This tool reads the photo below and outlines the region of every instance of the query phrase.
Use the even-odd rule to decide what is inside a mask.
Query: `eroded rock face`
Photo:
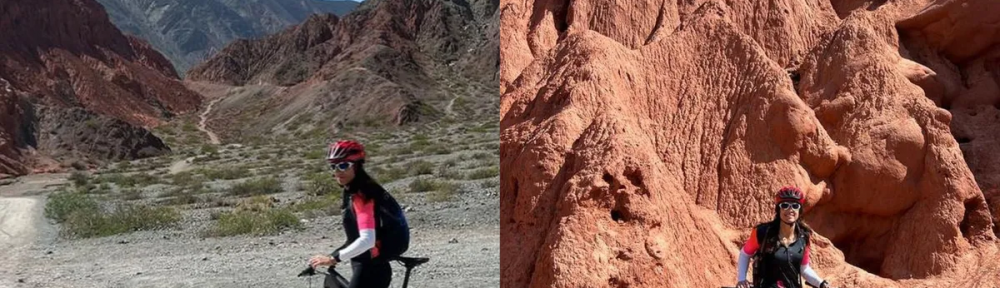
[[[994,222],[1000,219],[1000,152],[1000,113],[1000,49],[995,46],[999,29],[994,25],[1000,18],[996,11],[1000,10],[1000,3],[992,1],[948,1],[929,6],[918,13],[898,22],[903,51],[911,58],[933,72],[923,81],[935,88],[926,90],[928,98],[952,113],[951,131],[958,142],[965,159],[986,199]]]
[[[25,157],[21,148],[25,145],[25,140],[29,135],[22,129],[25,121],[21,120],[24,114],[25,104],[14,92],[8,83],[4,81],[0,81],[0,174],[16,175],[20,175],[28,173],[29,169],[25,162]]]
[[[200,105],[201,97],[183,86],[169,62],[143,41],[124,35],[110,23],[101,6],[92,0],[64,1],[43,4],[36,1],[13,0],[0,2],[0,87],[0,110],[5,112],[0,133],[0,173],[16,175],[27,173],[42,162],[66,164],[73,161],[93,162],[137,155],[133,150],[162,151],[165,147],[158,140],[146,139],[145,127],[155,126],[164,118],[176,113],[192,111]],[[94,129],[78,130],[55,129],[63,120],[89,122],[91,127],[104,127],[102,123],[110,121],[117,131],[134,131],[93,136],[109,146],[97,150],[81,148],[83,143],[73,143],[77,135]],[[67,144],[38,146],[43,142]],[[52,125],[41,123],[39,119],[48,119]],[[64,118],[70,114],[87,116]],[[82,107],[83,113],[70,111]],[[75,127],[80,123],[65,123]]]
[[[952,133],[953,115],[934,103],[951,90],[934,67],[901,54],[896,22],[919,11],[927,2],[903,1],[887,4],[774,3],[754,9],[721,1],[693,1],[675,5],[666,2],[626,1],[611,5],[598,1],[502,1],[501,6],[501,223],[502,287],[728,287],[735,283],[737,250],[754,224],[773,218],[772,193],[784,185],[800,186],[808,193],[805,219],[818,233],[813,258],[820,274],[843,287],[991,287],[999,283],[996,238],[989,204]],[[762,32],[765,25],[778,31]]]
[[[147,130],[120,120],[109,117],[97,115],[80,108],[62,109],[53,109],[45,108],[38,111],[38,130],[43,131],[52,131],[41,135],[37,138],[39,150],[48,151],[48,156],[57,159],[85,159],[82,155],[92,155],[99,158],[114,161],[150,157],[170,152],[170,148],[165,145],[162,141]]]
[[[239,105],[228,98],[218,106],[221,117],[212,117],[211,127],[248,127],[242,131],[223,132],[225,138],[241,134],[256,134],[280,130],[294,117],[325,126],[357,126],[361,123],[400,125],[440,118],[448,101],[459,94],[470,102],[488,103],[489,99],[474,92],[453,93],[468,86],[496,87],[499,51],[499,37],[489,37],[499,34],[498,23],[489,19],[497,19],[497,3],[488,0],[470,1],[405,0],[401,1],[374,0],[364,2],[357,10],[341,18],[333,15],[314,15],[302,23],[262,39],[236,41],[205,62],[195,67],[187,74],[186,79],[195,82],[241,86],[276,86],[289,88],[276,94]],[[239,114],[254,113],[241,123],[226,123],[227,119],[236,119]]]
[[[299,1],[295,0],[262,0],[252,1],[206,0],[97,0],[104,8],[113,23],[125,33],[146,40],[168,59],[180,73],[185,71],[209,57],[237,38],[258,38],[278,31],[301,22],[311,15],[319,13],[331,13],[342,16],[353,10],[360,3],[348,0],[340,1],[314,0]]]
[[[935,105],[923,95],[921,88],[906,77],[911,74],[898,63],[908,61],[900,57],[892,41],[878,36],[880,31],[891,30],[891,22],[876,14],[868,15],[862,14],[849,17],[831,40],[823,45],[802,67],[803,79],[800,85],[803,99],[825,115],[823,125],[837,143],[845,145],[852,153],[852,162],[834,177],[835,196],[830,203],[815,210],[817,228],[847,252],[849,262],[892,279],[919,278],[939,274],[956,265],[960,255],[972,252],[970,245],[979,240],[991,242],[995,240],[982,193],[978,188],[949,129],[951,114]],[[942,237],[926,239],[920,235],[938,235]],[[844,101],[846,107],[837,107],[836,101]]]

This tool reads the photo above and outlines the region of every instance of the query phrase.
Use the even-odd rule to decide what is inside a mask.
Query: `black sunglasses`
[[[352,165],[353,167],[353,162],[341,162],[339,163],[331,164],[330,167],[332,170],[339,171],[345,171],[351,167]]]

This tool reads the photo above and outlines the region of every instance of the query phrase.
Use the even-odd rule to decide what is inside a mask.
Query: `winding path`
[[[448,116],[452,115],[453,113],[453,107],[455,102],[459,97],[460,96],[455,96],[450,100],[445,109],[445,115]]]
[[[207,107],[205,111],[200,114],[200,121],[197,129],[207,134],[209,138],[211,144],[216,145],[222,144],[221,143],[217,135],[213,132],[207,129],[206,124],[208,119],[208,115],[211,111],[216,103],[224,98],[219,98],[212,101]]]
[[[220,145],[221,142],[215,133],[207,128],[206,123],[208,119],[208,116],[216,103],[224,98],[218,98],[209,103],[205,111],[200,114],[200,120],[197,129],[207,134],[209,138],[209,142],[214,145]],[[188,170],[195,157],[184,158],[171,164],[169,168],[169,174],[176,174]]]

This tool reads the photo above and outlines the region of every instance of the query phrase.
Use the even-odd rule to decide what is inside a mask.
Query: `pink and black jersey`
[[[341,261],[352,260],[362,261],[372,259],[379,256],[379,245],[378,236],[376,232],[377,227],[376,204],[372,197],[363,192],[347,190],[344,195],[345,199],[343,223],[343,229],[347,236],[346,243],[337,250],[334,255],[338,255]]]
[[[356,214],[356,219],[357,227],[360,233],[370,232],[375,234],[376,224],[374,206],[374,201],[371,199],[367,199],[361,194],[354,194],[351,198],[352,205]],[[376,241],[375,247],[371,249],[371,257],[373,258],[378,256],[378,241]]]
[[[754,255],[760,252],[758,260],[761,266],[766,267],[759,276],[761,279],[757,287],[766,288],[798,288],[802,287],[801,282],[802,267],[808,267],[810,259],[808,239],[805,233],[799,233],[795,241],[788,246],[777,244],[766,252],[762,247],[762,243],[766,229],[766,225],[761,225],[754,230],[742,249],[742,252],[748,255]],[[778,231],[768,231],[774,233]]]

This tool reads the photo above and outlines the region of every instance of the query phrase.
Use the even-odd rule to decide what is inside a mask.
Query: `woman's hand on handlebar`
[[[751,283],[748,281],[745,280],[743,281],[738,282],[736,288],[752,288]]]
[[[334,267],[337,263],[335,259],[334,259],[328,255],[316,255],[311,258],[309,262],[309,265],[314,268],[318,266],[329,266]]]

